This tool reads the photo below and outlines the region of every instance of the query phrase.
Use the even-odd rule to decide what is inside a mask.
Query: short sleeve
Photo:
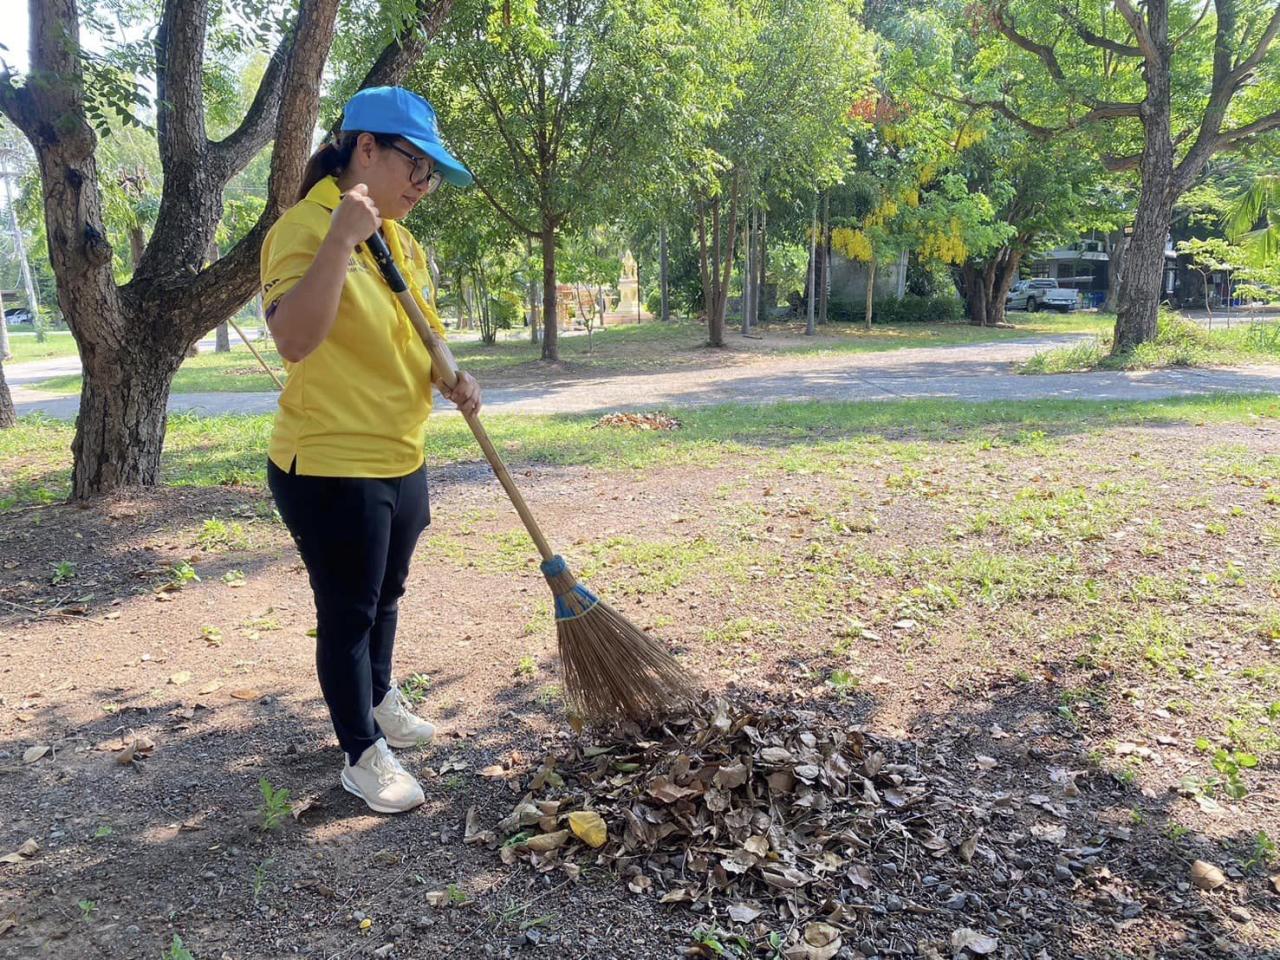
[[[446,329],[439,317],[434,280],[431,273],[429,260],[424,250],[415,237],[407,229],[400,227],[402,244],[409,267],[414,273],[413,282],[423,294],[423,299],[429,308],[427,318],[432,327],[442,336],[446,336]],[[408,243],[403,243],[406,238]]]
[[[327,233],[328,219],[323,208],[304,202],[288,211],[269,231],[262,248],[260,264],[264,311],[270,312],[284,295],[304,276],[311,265]],[[306,208],[313,205],[315,210]]]

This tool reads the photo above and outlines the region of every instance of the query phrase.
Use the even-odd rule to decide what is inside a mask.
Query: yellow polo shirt
[[[287,472],[296,459],[296,473],[303,475],[355,477],[396,477],[410,474],[423,464],[424,427],[432,405],[430,356],[398,301],[385,282],[371,256],[362,244],[350,257],[334,325],[323,342],[299,363],[284,363],[288,375],[267,451],[273,463]],[[335,178],[322,179],[303,200],[287,210],[270,230],[261,249],[261,276],[265,309],[269,310],[307,273],[330,226],[332,210],[341,202]],[[407,230],[393,221],[385,221],[384,232],[409,285],[430,289],[431,281],[426,255]],[[431,303],[426,303],[428,322],[443,335],[444,330]]]

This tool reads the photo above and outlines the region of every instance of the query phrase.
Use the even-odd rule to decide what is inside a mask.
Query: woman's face
[[[384,218],[402,220],[428,191],[435,165],[433,160],[408,141],[397,139],[394,146],[382,147],[371,134],[361,134],[344,179],[352,181],[347,186],[362,182],[366,184],[371,198]]]

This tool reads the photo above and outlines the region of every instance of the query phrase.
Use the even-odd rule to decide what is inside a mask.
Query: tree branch
[[[160,158],[168,184],[172,168],[203,155],[206,145],[202,72],[208,10],[207,0],[166,0],[154,42],[156,75],[157,138]]]
[[[477,187],[497,212],[520,233],[533,239],[541,238],[541,232],[533,230],[523,225],[514,215],[509,212],[490,190],[486,182],[482,182],[480,178],[473,173],[474,181]]]
[[[1041,44],[1020,33],[1007,18],[1007,7],[1002,4],[995,7],[992,12],[994,22],[998,30],[1014,44],[1040,58],[1053,78],[1065,83],[1066,77],[1051,46]]]
[[[300,185],[303,165],[309,151],[319,109],[320,81],[334,35],[339,0],[302,0],[286,68],[274,139],[267,202],[258,222],[226,255],[204,269],[185,286],[174,310],[174,335],[188,344],[225,318],[251,297],[259,282],[258,261],[261,244],[270,226],[295,199]]]
[[[453,0],[417,0],[414,16],[404,31],[400,32],[381,52],[360,83],[360,89],[378,86],[394,86],[401,85],[414,65],[422,59],[431,41],[451,11]],[[336,134],[341,128],[342,116],[338,115],[329,133]]]
[[[6,65],[0,73],[0,110],[29,140],[33,138],[36,116],[36,108],[26,87],[17,87],[13,85],[13,75]]]
[[[1059,10],[1062,17],[1070,22],[1075,31],[1086,44],[1115,53],[1121,56],[1140,58],[1144,55],[1139,47],[1118,42],[1101,35],[1095,33],[1065,5],[1060,5]]]
[[[1249,79],[1263,59],[1280,31],[1280,6],[1278,6],[1267,26],[1257,46],[1251,54],[1231,71],[1229,81],[1233,87],[1238,87]]]
[[[1205,0],[1201,10],[1200,14],[1192,24],[1170,44],[1171,51],[1176,49],[1180,46],[1182,42],[1195,32],[1203,21],[1211,5],[1212,0]]]
[[[1220,136],[1219,149],[1231,147],[1240,141],[1256,135],[1280,128],[1280,110],[1262,117],[1244,126],[1224,132]]]
[[[294,31],[279,41],[257,90],[253,101],[237,129],[221,141],[209,145],[211,163],[216,181],[224,184],[247,164],[270,139],[275,129],[284,81],[284,71],[288,62]]]
[[[1114,0],[1114,5],[1129,25],[1135,36],[1138,46],[1149,65],[1158,64],[1160,60],[1160,55],[1150,31],[1141,13],[1133,7],[1129,0]]]

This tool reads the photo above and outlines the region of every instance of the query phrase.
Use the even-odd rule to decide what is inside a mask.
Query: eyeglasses
[[[425,183],[425,194],[431,194],[442,184],[444,178],[443,172],[435,168],[434,160],[429,157],[418,156],[395,144],[391,144],[389,148],[393,150],[412,161],[413,167],[409,177],[412,185],[422,187]]]

